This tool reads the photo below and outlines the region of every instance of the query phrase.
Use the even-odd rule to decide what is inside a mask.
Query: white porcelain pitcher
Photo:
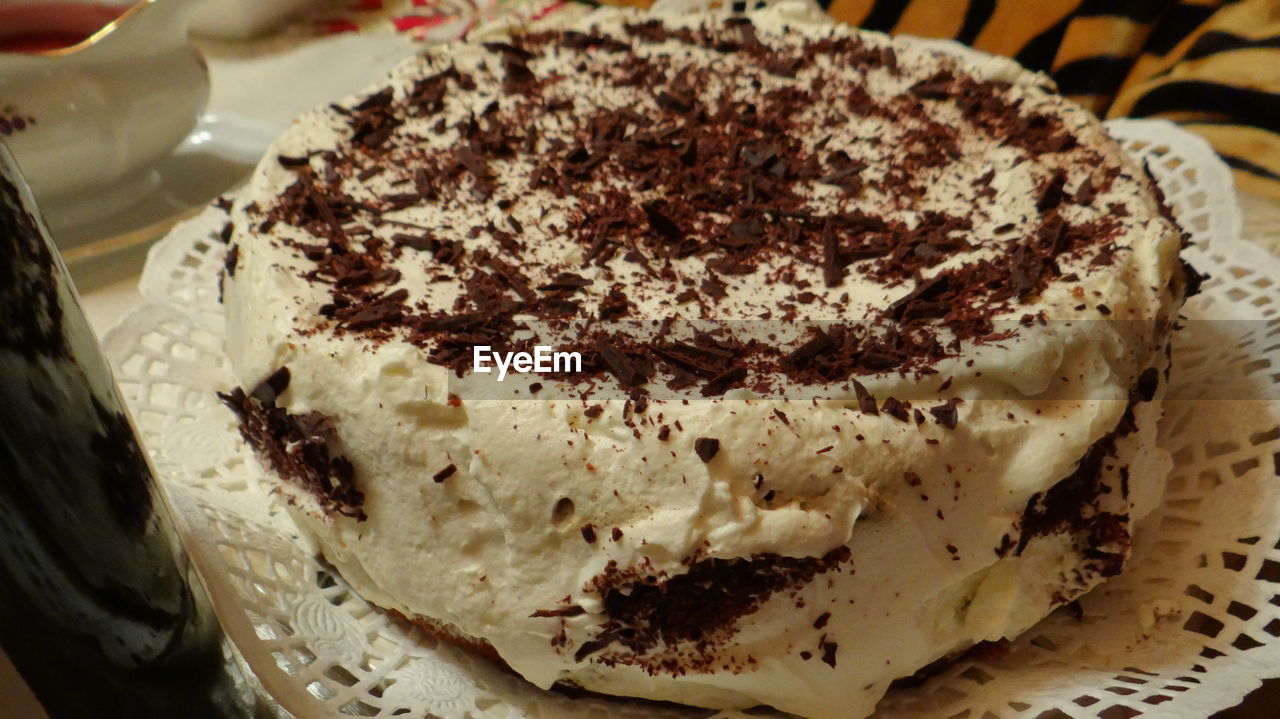
[[[10,148],[37,198],[61,204],[67,199],[119,192],[130,183],[136,184],[148,167],[173,149],[193,128],[210,95],[206,63],[187,38],[187,24],[196,0],[141,0],[123,8],[118,17],[78,43],[48,51],[0,52],[0,140]],[[6,38],[75,31],[58,23],[71,22],[76,10],[96,6],[62,0],[40,3],[29,0],[0,0],[0,48]]]

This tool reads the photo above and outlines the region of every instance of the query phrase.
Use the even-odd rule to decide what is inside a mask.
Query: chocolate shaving
[[[730,369],[714,377],[699,390],[704,397],[709,397],[722,395],[731,388],[742,385],[747,376],[747,371],[745,367],[738,366]]]
[[[949,307],[945,302],[935,301],[946,294],[950,288],[950,275],[941,275],[919,283],[911,292],[895,301],[890,305],[886,314],[897,321],[944,316]]]
[[[672,219],[664,214],[656,203],[647,203],[643,208],[651,229],[670,242],[678,242],[684,239],[685,234]]]
[[[564,617],[570,617],[579,616],[585,614],[586,610],[580,606],[574,605],[566,607],[548,610],[536,610],[529,616],[533,618]]]
[[[957,398],[951,398],[943,405],[929,408],[928,410],[937,424],[947,429],[952,430],[956,429],[958,414],[956,407],[962,401]]]
[[[873,415],[879,415],[877,401],[862,384],[855,380],[852,381],[860,411],[864,414]]]
[[[703,463],[709,463],[718,454],[720,446],[719,440],[714,438],[709,438],[701,437],[696,439],[694,445],[696,453]]]
[[[888,397],[883,402],[880,409],[886,414],[904,422],[909,422],[909,403],[904,402],[892,397]]]
[[[506,76],[504,88],[507,92],[516,93],[532,92],[537,82],[537,78],[527,65],[525,59],[515,54],[504,54],[502,58],[502,65]]]
[[[654,97],[659,107],[666,110],[682,114],[687,113],[692,109],[693,104],[691,99],[681,94],[666,90],[662,90]]]
[[[248,394],[238,386],[227,393],[218,393],[218,397],[239,418],[241,435],[282,479],[312,494],[325,513],[335,513],[362,521],[367,518],[363,510],[364,494],[356,488],[354,466],[340,451],[336,427],[328,416],[316,411],[296,416],[275,403],[289,385],[290,375],[288,367],[280,367]]]
[[[1066,196],[1064,189],[1066,178],[1065,170],[1058,168],[1049,180],[1041,185],[1035,209],[1043,213],[1055,209],[1060,206]]]
[[[837,665],[836,658],[836,654],[838,647],[838,643],[826,640],[826,634],[819,641],[819,646],[822,651],[822,661],[834,669]]]
[[[736,632],[738,619],[755,613],[770,597],[810,583],[819,575],[838,570],[852,558],[848,547],[840,547],[820,557],[786,557],[775,554],[757,554],[745,559],[700,558],[689,562],[688,572],[670,578],[653,576],[641,568],[621,569],[613,561],[586,586],[601,595],[607,619],[595,638],[581,644],[575,655],[577,662],[608,649],[594,661],[610,665],[617,663],[670,671],[674,665],[693,671],[718,670],[717,652]]]
[[[597,346],[598,352],[610,371],[624,387],[637,387],[647,382],[647,376],[643,373],[621,353],[602,341]]]
[[[1136,395],[1139,400],[1145,402],[1149,402],[1154,400],[1160,383],[1160,373],[1156,368],[1150,367],[1143,371],[1139,377],[1136,386]]]
[[[583,277],[573,273],[560,273],[551,282],[538,286],[537,289],[544,292],[555,292],[559,291],[570,292],[592,285],[592,280]]]
[[[225,254],[223,266],[225,273],[227,277],[234,277],[238,265],[239,245],[231,245]]]

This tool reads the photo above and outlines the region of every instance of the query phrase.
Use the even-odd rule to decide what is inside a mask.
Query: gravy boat
[[[167,154],[192,131],[208,99],[210,86],[206,63],[187,37],[188,18],[198,3],[193,0],[141,0],[120,9],[118,16],[79,42],[55,49],[0,53],[0,140],[10,148],[37,198],[54,214],[57,207],[84,217],[149,189],[149,167]],[[104,8],[83,3],[0,0],[0,42],[27,34],[38,37],[75,32],[67,24],[78,10]]]

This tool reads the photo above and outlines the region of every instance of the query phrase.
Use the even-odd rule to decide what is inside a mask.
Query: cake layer
[[[303,116],[273,147],[234,206],[225,283],[229,354],[243,387],[225,396],[323,553],[367,600],[488,646],[529,681],[716,707],[769,705],[816,718],[868,714],[890,681],[978,641],[1011,636],[1122,568],[1133,521],[1155,506],[1168,461],[1153,443],[1170,329],[1189,281],[1177,258],[1182,240],[1151,183],[1088,113],[1054,94],[1047,80],[1000,59],[969,63],[831,23],[789,3],[732,20],[596,11],[572,27],[484,37],[407,61],[381,86]],[[472,371],[476,346],[511,352],[539,345],[580,353],[581,371],[530,372],[498,381]]]

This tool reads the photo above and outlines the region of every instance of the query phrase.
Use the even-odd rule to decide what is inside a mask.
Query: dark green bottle
[[[213,615],[205,589],[190,564],[100,350],[31,195],[6,148],[0,142],[0,645],[53,719],[128,717],[136,719],[235,719],[268,715],[247,680],[224,657],[224,637]]]

